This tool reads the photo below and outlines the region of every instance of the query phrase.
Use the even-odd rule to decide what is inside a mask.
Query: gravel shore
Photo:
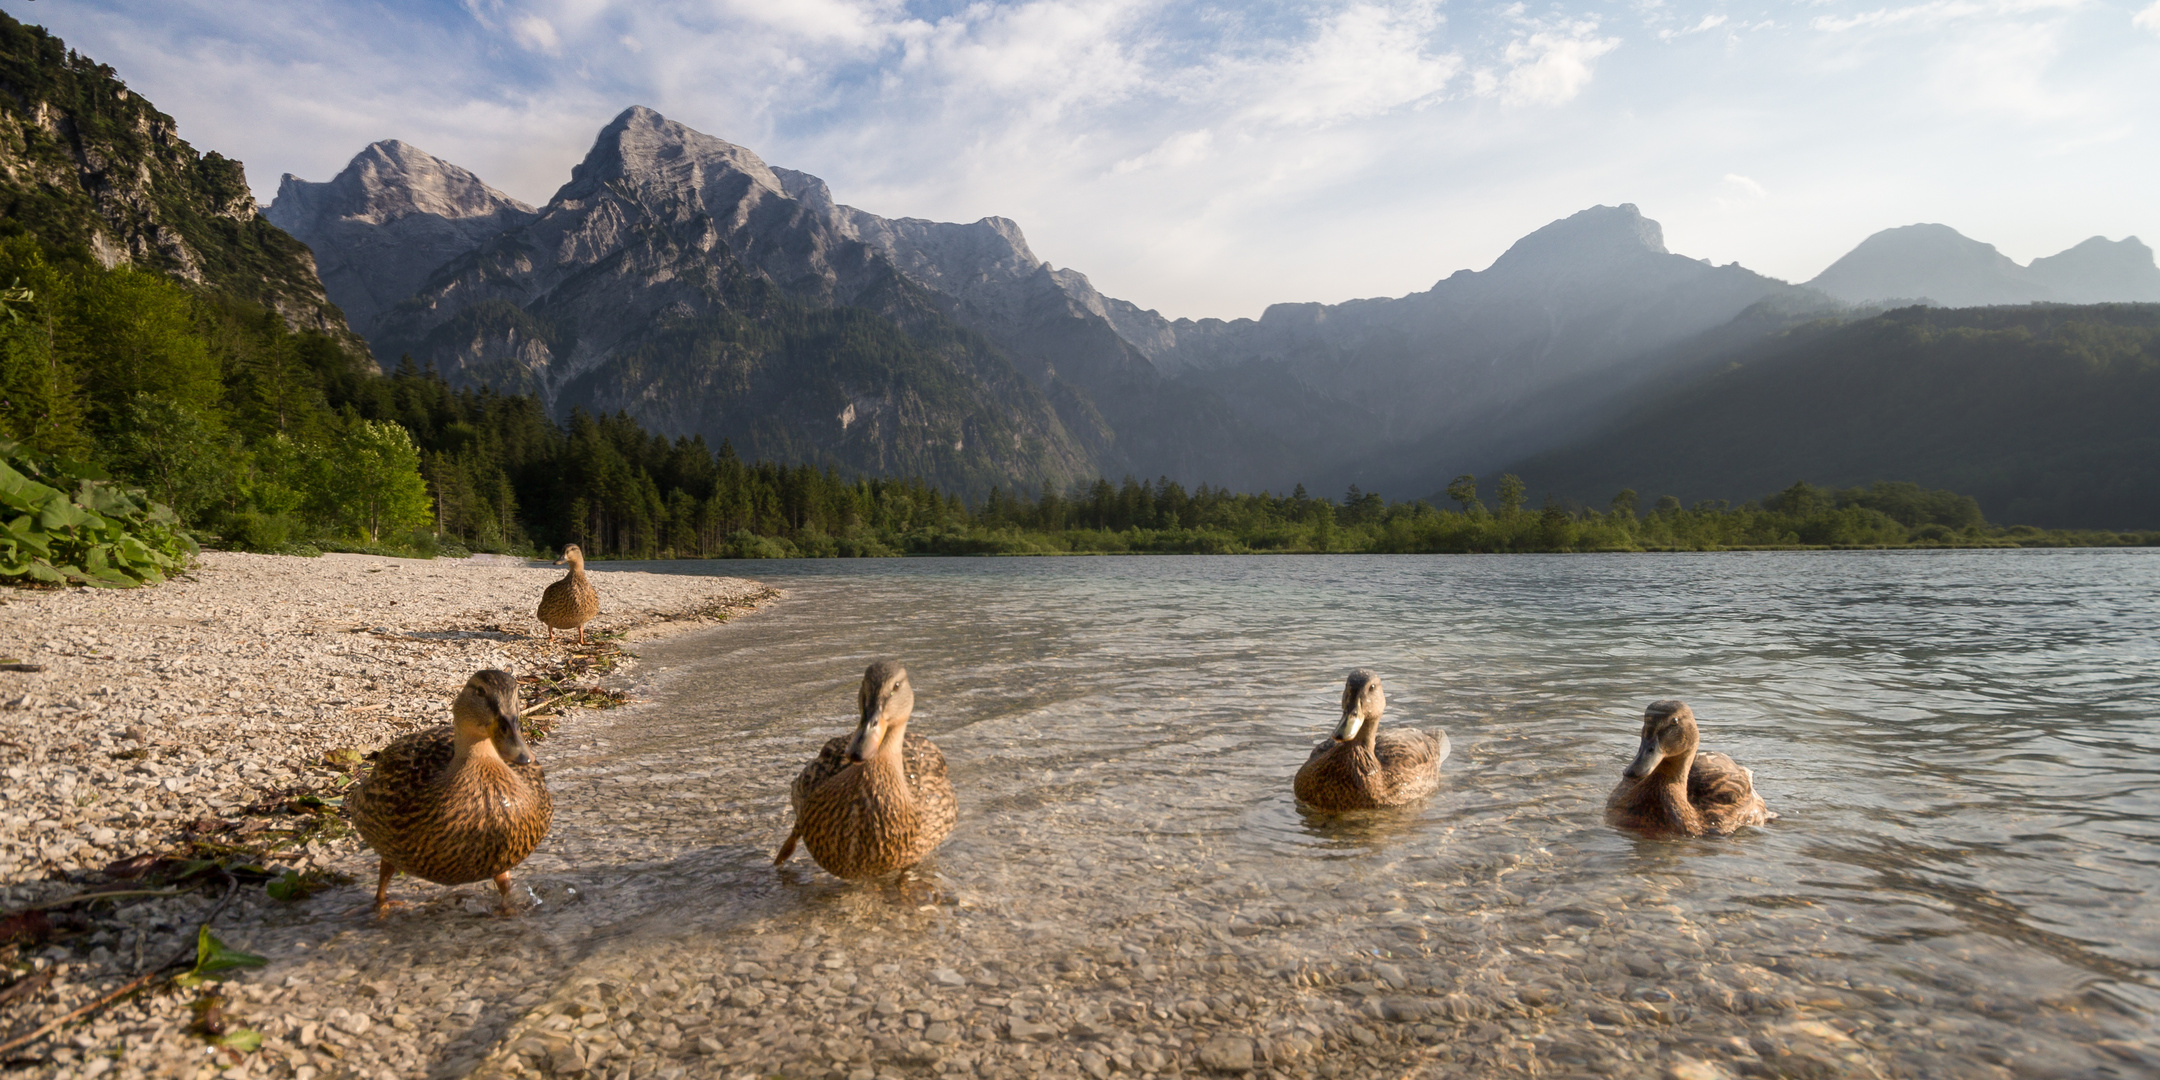
[[[497,666],[526,677],[529,713],[539,675],[564,732],[576,729],[584,710],[561,707],[603,697],[595,678],[629,659],[615,644],[695,629],[753,609],[778,594],[745,579],[595,570],[604,613],[587,628],[590,648],[560,636],[552,644],[532,614],[541,590],[562,571],[511,561],[431,561],[334,554],[315,559],[207,552],[192,573],[154,589],[0,591],[0,913],[15,914],[0,930],[0,1046],[183,952],[192,961],[196,926],[227,890],[233,896],[215,924],[220,932],[281,914],[259,878],[234,887],[141,888],[155,895],[38,909],[89,891],[130,891],[129,872],[172,881],[176,858],[212,858],[231,866],[252,857],[272,879],[289,873],[308,886],[335,884],[372,864],[334,807],[366,754],[398,735],[447,720],[449,701],[472,671]],[[139,994],[50,1039],[0,1054],[0,1069],[44,1075],[196,1075],[206,1068],[258,1074],[273,1058],[210,1044],[223,1023],[190,994]],[[240,999],[270,990],[260,983],[225,988]]]

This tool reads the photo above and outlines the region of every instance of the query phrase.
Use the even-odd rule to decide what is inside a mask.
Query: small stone
[[[734,991],[729,994],[727,999],[728,1003],[738,1008],[750,1009],[762,1005],[765,1000],[765,994],[760,990],[754,987],[746,987]]]
[[[932,973],[933,980],[942,985],[957,987],[963,987],[967,985],[967,980],[955,971],[948,968],[939,968]]]
[[[954,1042],[958,1036],[954,1028],[950,1023],[940,1022],[935,1022],[930,1024],[924,1033],[925,1040],[931,1043],[943,1045]]]
[[[1252,1071],[1255,1063],[1255,1048],[1251,1040],[1241,1036],[1227,1035],[1217,1035],[1200,1046],[1197,1056],[1201,1064],[1216,1071],[1242,1073]]]
[[[1098,1080],[1107,1080],[1111,1071],[1109,1064],[1104,1057],[1097,1053],[1091,1051],[1080,1054],[1079,1063],[1084,1072]]]
[[[1400,968],[1392,964],[1384,963],[1375,963],[1372,968],[1376,977],[1396,989],[1404,989],[1407,985],[1407,980]]]
[[[1039,1040],[1046,1040],[1058,1034],[1057,1028],[1016,1018],[1009,1022],[1008,1031],[1011,1038],[1016,1041]]]

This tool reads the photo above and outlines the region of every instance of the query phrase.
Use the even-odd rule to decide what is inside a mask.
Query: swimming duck
[[[453,723],[399,737],[382,749],[370,774],[355,786],[345,802],[358,832],[381,858],[375,909],[378,917],[395,904],[387,899],[387,887],[399,870],[441,885],[460,885],[492,878],[501,895],[501,913],[510,913],[510,870],[524,861],[550,829],[553,801],[520,731],[515,680],[508,672],[490,669],[473,674],[453,703]]]
[[[1441,766],[1452,748],[1444,731],[1434,735],[1415,730],[1377,732],[1386,703],[1380,678],[1369,669],[1357,669],[1348,676],[1342,697],[1342,718],[1331,739],[1316,745],[1296,776],[1294,787],[1297,799],[1314,809],[1331,812],[1399,806],[1431,795],[1439,786]]]
[[[1638,752],[1609,798],[1606,815],[1611,824],[1689,836],[1728,835],[1744,826],[1761,825],[1775,817],[1752,787],[1752,773],[1725,754],[1698,752],[1699,731],[1692,709],[1682,701],[1671,699],[1652,702],[1646,709]]]
[[[583,626],[599,614],[598,596],[584,569],[584,558],[581,548],[573,544],[565,547],[557,565],[567,564],[570,568],[564,578],[548,586],[544,592],[536,612],[537,618],[549,627],[548,640],[552,641],[555,631],[577,629],[579,644],[585,644]]]
[[[956,820],[956,801],[941,751],[931,741],[906,732],[913,705],[912,687],[904,667],[892,661],[880,661],[867,668],[858,693],[860,720],[854,734],[833,737],[795,780],[791,792],[796,824],[775,859],[775,866],[787,862],[800,839],[820,867],[845,880],[872,877],[908,868],[926,858],[950,832]]]

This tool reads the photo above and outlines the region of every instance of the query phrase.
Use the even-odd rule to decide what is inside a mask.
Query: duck
[[[1386,706],[1383,684],[1375,671],[1360,668],[1348,674],[1342,697],[1342,717],[1331,738],[1316,745],[1295,777],[1294,788],[1297,799],[1313,809],[1329,812],[1386,808],[1404,805],[1430,796],[1439,786],[1441,766],[1452,750],[1445,731],[1431,734],[1416,730],[1395,730],[1382,734],[1377,730]]]
[[[797,777],[790,792],[795,825],[773,862],[785,865],[800,841],[820,867],[843,880],[870,878],[909,869],[928,857],[955,827],[957,803],[941,750],[929,740],[906,731],[915,698],[907,670],[896,662],[881,659],[867,668],[858,690],[859,722],[853,734],[832,737]]]
[[[396,738],[378,753],[374,769],[353,788],[345,803],[358,832],[381,859],[374,907],[377,917],[402,904],[387,899],[389,884],[400,871],[440,885],[454,886],[492,879],[500,894],[499,913],[512,914],[510,871],[524,861],[551,829],[553,803],[541,767],[534,759],[521,732],[515,679],[508,671],[489,669],[472,674],[452,704],[453,722]]]
[[[556,630],[577,630],[579,645],[585,644],[584,625],[599,615],[599,597],[584,569],[584,557],[580,546],[573,544],[565,547],[556,565],[568,565],[569,569],[564,578],[548,586],[544,592],[536,613],[538,619],[548,626],[548,640],[552,642]]]
[[[1652,702],[1644,712],[1639,749],[1607,801],[1607,818],[1610,823],[1654,833],[1694,837],[1729,835],[1743,827],[1762,825],[1776,818],[1753,787],[1753,773],[1723,753],[1699,752],[1700,732],[1692,710],[1683,700],[1667,699]]]

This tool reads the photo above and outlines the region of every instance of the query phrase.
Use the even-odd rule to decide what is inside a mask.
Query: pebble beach
[[[254,853],[264,874],[301,876],[310,887],[362,897],[372,886],[373,861],[335,811],[339,793],[373,750],[397,736],[447,720],[449,701],[472,671],[489,667],[545,676],[563,700],[533,721],[569,734],[595,712],[575,706],[587,694],[605,702],[598,675],[635,663],[619,646],[714,624],[754,610],[777,594],[746,579],[597,571],[604,607],[581,650],[569,634],[550,642],[532,613],[540,591],[563,572],[517,560],[415,560],[343,554],[309,558],[206,552],[188,575],[142,590],[5,590],[0,601],[0,912],[12,916],[0,954],[21,991],[0,1004],[0,1044],[97,999],[194,945],[198,923],[223,899],[213,931],[237,943],[324,896],[289,905],[269,897],[262,882],[139,888],[126,879],[154,865],[170,878],[174,858]],[[203,1036],[197,994],[160,990],[131,995],[55,1037],[0,1054],[1,1069],[33,1075],[198,1075],[202,1070],[312,1076],[319,1070],[276,1053],[299,1042],[300,1024],[248,1027],[265,1037],[269,1052],[221,1048]],[[236,1013],[249,996],[292,996],[263,982],[226,982],[218,992]],[[89,892],[137,893],[94,904],[44,908]],[[425,896],[424,884],[401,878],[398,889]]]

